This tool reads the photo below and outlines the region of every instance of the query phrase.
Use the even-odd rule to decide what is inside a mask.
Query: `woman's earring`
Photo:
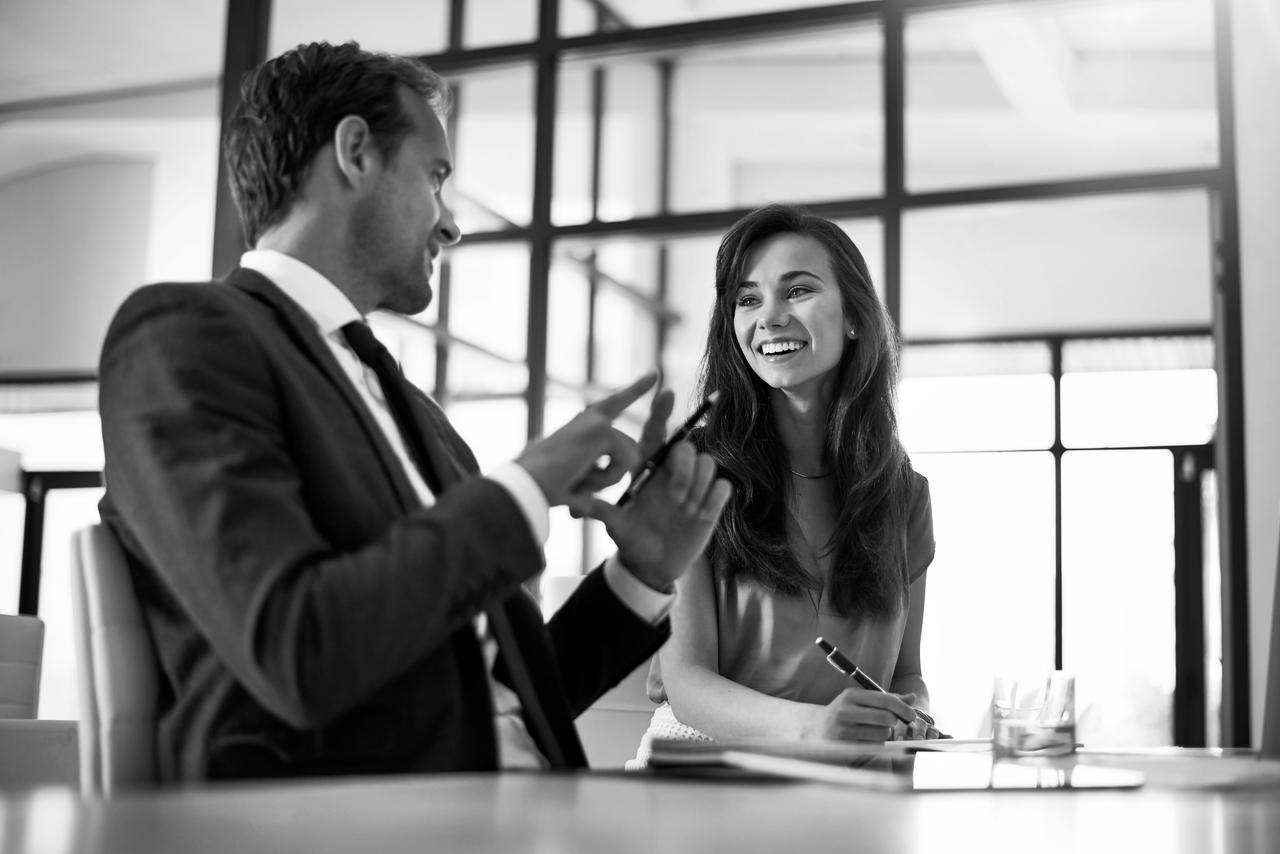
[[[856,329],[850,328],[847,334],[850,339],[856,338]]]

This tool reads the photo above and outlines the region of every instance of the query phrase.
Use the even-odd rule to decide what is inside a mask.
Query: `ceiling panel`
[[[0,105],[186,81],[214,79],[219,76],[222,58],[226,0],[126,0],[120,3],[97,0],[4,0],[0,5]]]

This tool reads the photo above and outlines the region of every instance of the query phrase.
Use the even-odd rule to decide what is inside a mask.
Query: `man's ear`
[[[365,180],[374,168],[380,165],[380,156],[367,123],[362,117],[355,115],[347,115],[336,125],[333,138],[336,164],[339,172],[351,186],[357,186]]]

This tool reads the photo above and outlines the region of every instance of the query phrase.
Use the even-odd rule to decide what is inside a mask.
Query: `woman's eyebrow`
[[[817,280],[820,282],[824,281],[819,274],[806,270],[801,269],[799,270],[793,270],[782,274],[779,278],[780,284],[786,284],[798,278],[806,276]],[[752,280],[744,280],[738,284],[737,290],[740,291],[746,288],[759,288],[758,283]]]
[[[807,276],[822,281],[822,276],[809,270],[800,269],[786,272],[780,276],[780,282],[788,282],[802,276]]]

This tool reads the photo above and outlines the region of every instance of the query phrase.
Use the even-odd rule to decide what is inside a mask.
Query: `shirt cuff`
[[[529,473],[517,463],[513,461],[499,467],[485,476],[503,486],[512,496],[528,522],[536,543],[540,546],[548,540],[550,526],[549,505],[541,489]]]
[[[605,561],[603,569],[605,581],[611,590],[634,614],[654,626],[667,617],[676,600],[676,593],[663,593],[652,588],[637,578],[622,563],[615,554]]]

